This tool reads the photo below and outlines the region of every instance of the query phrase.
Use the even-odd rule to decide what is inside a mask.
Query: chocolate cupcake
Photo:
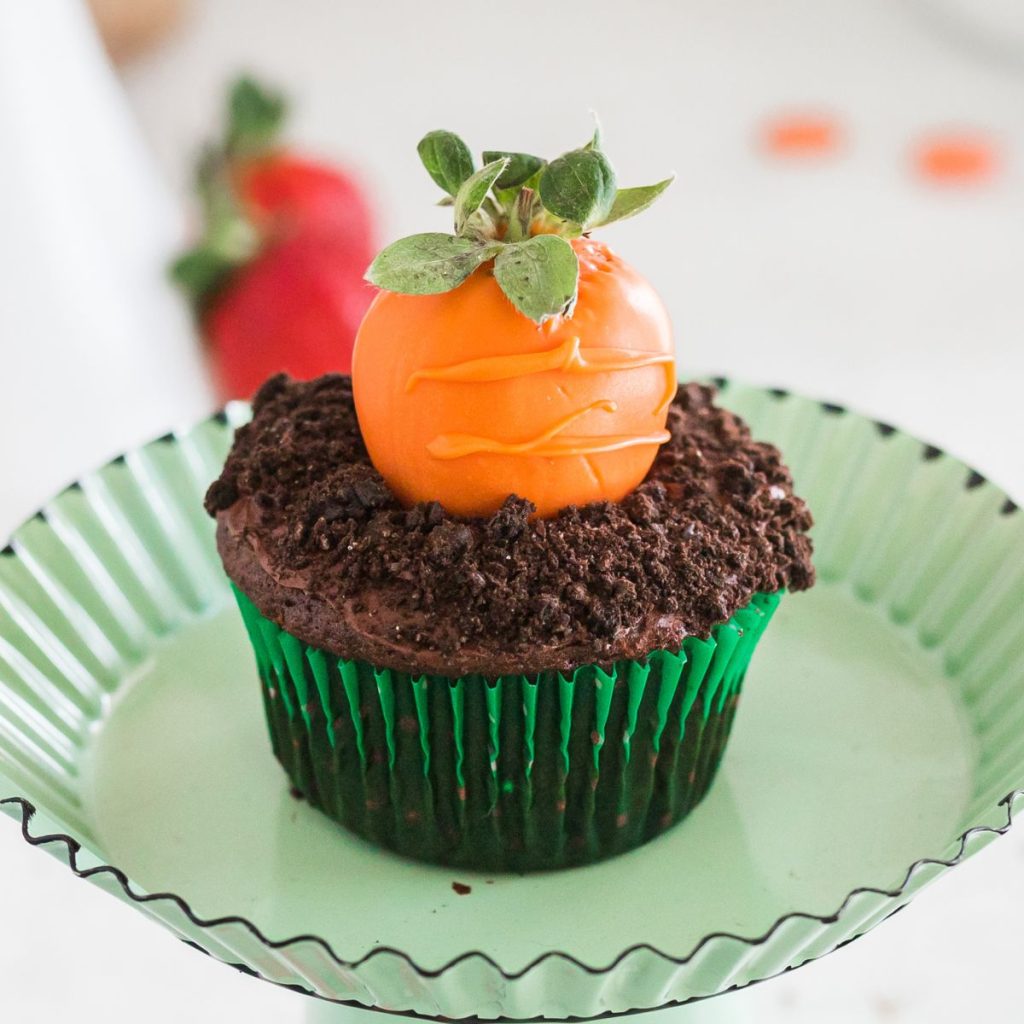
[[[305,384],[275,377],[257,395],[252,423],[240,429],[221,478],[211,486],[206,507],[218,519],[217,543],[255,645],[274,750],[294,785],[332,817],[368,839],[409,856],[489,870],[542,868],[582,863],[636,846],[678,821],[702,798],[715,774],[752,651],[783,590],[802,590],[813,582],[807,514],[774,447],[753,441],[741,420],[714,405],[710,389],[693,384],[679,389],[668,413],[669,434],[645,480],[622,502],[569,507],[551,519],[531,519],[532,505],[514,496],[488,517],[457,519],[436,502],[403,507],[373,467],[361,439],[349,377],[330,376]]]
[[[591,226],[638,211],[666,186],[620,190],[595,141],[548,164],[523,154],[498,154],[478,172],[455,136],[432,132],[419,147],[434,180],[453,194],[458,235],[413,236],[385,250],[368,272],[381,288],[357,338],[353,376],[330,375],[305,384],[276,376],[263,387],[206,502],[255,652],[273,747],[292,784],[333,819],[374,843],[417,859],[486,870],[531,870],[583,864],[636,847],[682,819],[706,793],[719,765],[751,654],[784,591],[811,586],[809,516],[776,449],[760,442],[701,385],[676,386],[668,318],[650,286],[608,249],[586,236]],[[579,181],[591,181],[593,195],[578,196]]]

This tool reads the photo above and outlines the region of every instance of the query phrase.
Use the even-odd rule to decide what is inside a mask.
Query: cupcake
[[[454,208],[456,233],[411,236],[383,250],[367,275],[380,288],[357,337],[352,376],[330,375],[304,383],[278,375],[262,387],[206,502],[254,651],[273,750],[291,782],[315,807],[374,844],[420,860],[490,871],[550,869],[584,864],[637,847],[682,820],[707,792],[719,765],[751,656],[783,593],[812,585],[810,518],[775,447],[753,440],[742,420],[715,405],[712,388],[677,384],[668,317],[650,285],[589,232],[648,206],[669,184],[620,189],[598,139],[549,163],[525,154],[486,153],[480,171],[457,136],[434,131],[419,144],[421,159]]]

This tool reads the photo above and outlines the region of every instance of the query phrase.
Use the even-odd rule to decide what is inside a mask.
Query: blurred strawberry
[[[231,90],[226,140],[204,151],[195,183],[202,207],[204,231],[199,243],[174,262],[172,275],[191,300],[209,348],[213,372],[223,398],[249,397],[268,376],[283,370],[303,380],[331,371],[350,372],[353,338],[373,294],[362,278],[375,250],[369,208],[357,185],[339,170],[294,154],[277,143],[286,108],[282,97],[268,93],[249,79],[240,79]]]

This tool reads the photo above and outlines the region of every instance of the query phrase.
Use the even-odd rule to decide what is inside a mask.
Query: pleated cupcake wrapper
[[[636,847],[682,819],[708,791],[720,761],[750,658],[781,596],[760,594],[705,640],[688,637],[679,653],[658,650],[642,661],[620,661],[608,669],[589,664],[567,676],[554,672],[496,678],[419,676],[336,657],[305,644],[270,621],[236,587],[235,594],[255,652],[274,752],[296,789],[335,820],[378,845],[418,859],[482,870],[531,870],[586,864]]]

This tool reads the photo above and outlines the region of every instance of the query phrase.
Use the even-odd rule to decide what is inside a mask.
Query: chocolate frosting
[[[791,477],[774,446],[754,441],[742,420],[713,404],[714,390],[694,383],[680,387],[669,411],[667,440],[644,481],[621,502],[566,507],[554,519],[531,519],[532,505],[514,496],[488,518],[459,519],[434,502],[403,508],[371,464],[359,434],[349,377],[329,375],[304,384],[280,375],[268,381],[255,398],[253,422],[239,429],[222,474],[207,491],[206,508],[218,521],[217,540],[226,571],[263,614],[306,643],[342,656],[412,673],[448,675],[534,673],[645,656],[657,648],[677,650],[688,635],[705,636],[760,591],[801,590],[813,585],[809,510],[792,492]]]

